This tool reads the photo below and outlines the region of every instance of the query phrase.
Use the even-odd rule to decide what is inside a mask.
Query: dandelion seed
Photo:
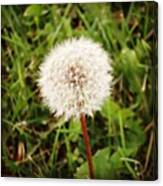
[[[56,113],[56,116],[65,115],[67,120],[73,117],[80,118],[80,114],[84,113],[92,116],[94,111],[99,110],[105,98],[109,96],[110,92],[111,75],[109,73],[111,69],[110,64],[110,59],[107,53],[103,50],[101,46],[91,40],[82,37],[78,39],[71,39],[66,41],[61,44],[56,46],[49,54],[41,65],[38,83],[40,88],[41,95],[45,104],[49,107],[52,113]]]

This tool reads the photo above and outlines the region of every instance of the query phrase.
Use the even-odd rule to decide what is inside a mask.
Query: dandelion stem
[[[84,141],[86,150],[86,154],[88,163],[89,173],[89,177],[93,179],[94,177],[94,172],[93,167],[92,156],[89,137],[87,130],[87,127],[86,118],[84,113],[82,113],[80,117],[81,125],[82,128]]]

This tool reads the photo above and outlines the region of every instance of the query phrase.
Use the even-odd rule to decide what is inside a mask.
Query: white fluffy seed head
[[[45,59],[45,61],[41,64],[38,82],[38,87],[39,85],[41,95],[45,104],[50,108],[51,112],[56,114],[56,116],[60,116],[64,114],[66,119],[67,120],[73,117],[79,118],[81,113],[84,113],[88,115],[92,116],[94,111],[99,110],[105,98],[109,96],[110,92],[111,78],[112,80],[110,72],[111,70],[110,64],[111,60],[108,55],[99,44],[96,43],[91,40],[81,37],[83,38],[76,39],[76,38],[67,40],[61,44],[56,46],[49,54]]]

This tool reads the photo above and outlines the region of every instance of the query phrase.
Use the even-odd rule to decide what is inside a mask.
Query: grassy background
[[[1,66],[2,72],[2,176],[37,177],[78,178],[88,178],[85,150],[82,137],[80,125],[77,121],[72,121],[64,123],[51,115],[46,107],[42,105],[38,89],[36,85],[36,80],[38,76],[38,68],[47,52],[57,43],[74,36],[82,36],[89,37],[96,41],[101,43],[105,49],[110,54],[112,59],[113,73],[114,78],[112,96],[106,102],[100,112],[95,113],[94,119],[88,118],[88,129],[90,136],[92,149],[94,157],[95,173],[97,179],[128,179],[153,180],[157,178],[157,125],[157,30],[155,25],[157,24],[156,4],[153,2],[146,2],[142,3],[126,3],[80,4],[44,5],[30,5],[2,6],[2,52],[1,50],[2,62]]]

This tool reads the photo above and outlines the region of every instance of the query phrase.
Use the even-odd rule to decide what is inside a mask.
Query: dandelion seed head
[[[83,38],[76,39],[76,38],[67,40],[64,42],[58,45],[52,50],[41,65],[40,68],[38,83],[40,90],[41,95],[45,104],[50,108],[51,112],[56,114],[56,116],[60,116],[64,114],[67,120],[73,117],[79,118],[81,113],[84,113],[88,115],[92,116],[93,112],[100,109],[101,106],[104,101],[110,94],[110,87],[112,78],[110,73],[111,69],[110,64],[111,60],[108,55],[106,51],[102,48],[100,44],[96,43],[91,40],[81,37]]]

